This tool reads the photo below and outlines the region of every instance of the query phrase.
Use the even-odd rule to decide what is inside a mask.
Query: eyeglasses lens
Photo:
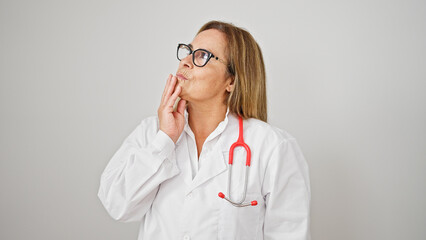
[[[209,52],[199,49],[193,52],[193,62],[196,66],[200,67],[204,66],[207,62],[209,60],[210,56]],[[180,61],[187,57],[191,52],[192,50],[187,45],[181,44],[178,49],[177,54],[178,60],[180,60]]]
[[[194,55],[194,64],[198,66],[204,66],[208,60],[209,59],[209,55],[208,52],[201,50],[197,50],[193,53]]]
[[[180,45],[178,49],[178,51],[177,56],[179,60],[183,60],[185,58],[189,55],[191,51],[188,47],[189,46],[181,45]]]

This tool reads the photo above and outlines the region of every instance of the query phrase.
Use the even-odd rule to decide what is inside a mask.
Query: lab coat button
[[[182,238],[185,240],[190,240],[190,237],[187,235],[186,235]]]
[[[191,198],[192,196],[192,192],[188,194],[188,198]]]

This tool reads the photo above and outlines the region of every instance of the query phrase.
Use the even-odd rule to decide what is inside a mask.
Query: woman
[[[180,61],[176,76],[169,75],[161,100],[157,116],[144,119],[126,139],[110,161],[102,175],[98,196],[110,215],[115,219],[126,222],[142,221],[138,239],[310,239],[309,226],[310,190],[308,166],[295,139],[286,132],[267,124],[265,74],[263,59],[259,46],[248,32],[231,24],[215,21],[211,21],[204,25],[190,44],[179,44],[177,54]],[[245,166],[248,149],[241,146],[230,152],[230,147],[241,135],[250,149],[251,160],[249,168]],[[233,153],[233,165],[228,165],[231,152]]]

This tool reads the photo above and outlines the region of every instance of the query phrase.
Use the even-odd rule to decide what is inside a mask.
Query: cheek
[[[194,75],[195,82],[194,80],[194,83],[200,88],[204,88],[211,89],[211,90],[220,88],[224,85],[222,84],[225,80],[223,74],[219,74],[220,71],[216,69],[204,69],[207,70],[199,73],[200,74]]]

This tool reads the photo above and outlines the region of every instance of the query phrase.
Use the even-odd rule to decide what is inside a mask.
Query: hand
[[[185,125],[185,120],[184,113],[186,102],[185,100],[180,100],[177,107],[177,111],[173,113],[173,107],[175,102],[181,91],[181,86],[177,85],[176,87],[177,80],[176,76],[170,74],[167,81],[162,97],[160,105],[158,109],[158,114],[160,129],[164,132],[176,143],[178,139],[182,132]]]

